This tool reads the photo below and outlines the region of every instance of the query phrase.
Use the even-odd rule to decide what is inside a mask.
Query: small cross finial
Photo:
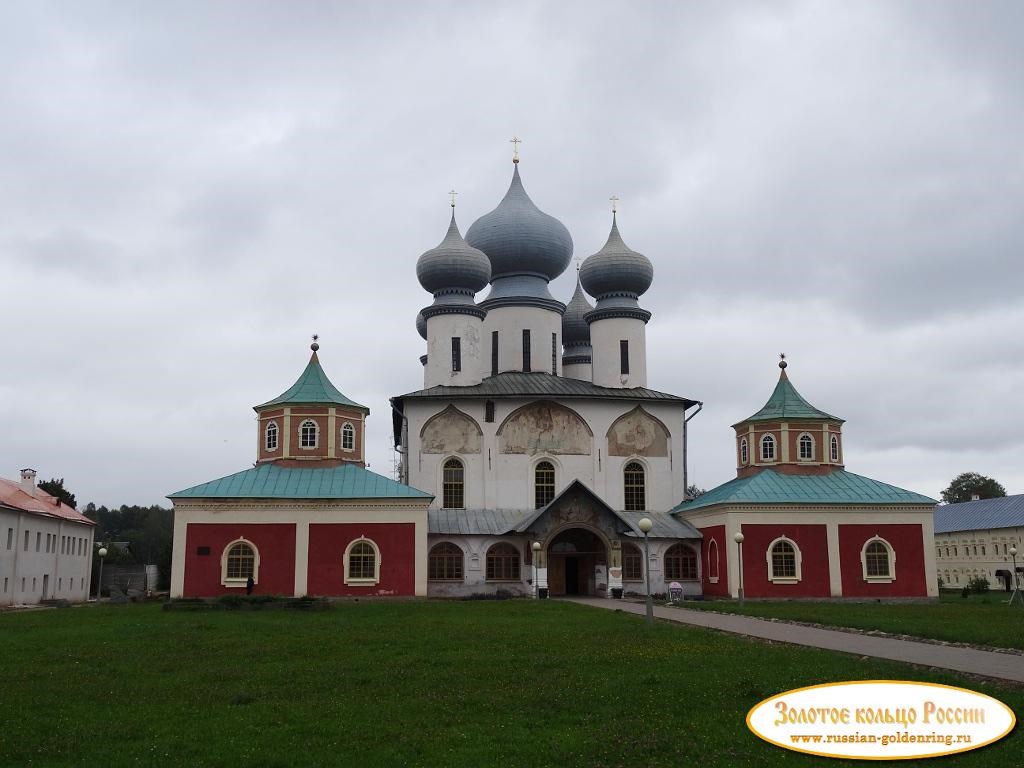
[[[519,163],[518,145],[523,141],[514,135],[510,141],[514,146],[513,163]]]
[[[581,269],[582,263],[582,256],[578,254],[575,258],[577,275],[579,275]]]
[[[619,201],[619,197],[613,194],[609,199],[611,201],[613,214],[617,212],[617,202]]]
[[[785,353],[780,353],[779,357],[780,359],[779,365],[780,369],[785,370],[788,364],[786,361],[786,357]]]
[[[319,347],[318,341],[319,335],[315,333],[312,336],[312,340],[311,349],[314,353],[318,351]]]
[[[458,193],[453,189],[448,192],[451,200],[451,206],[454,210],[455,206],[455,198]]]

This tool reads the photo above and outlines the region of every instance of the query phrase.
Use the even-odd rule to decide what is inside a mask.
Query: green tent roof
[[[255,407],[257,411],[270,407],[294,404],[333,404],[349,406],[369,413],[369,409],[351,400],[341,393],[330,381],[320,365],[316,351],[314,351],[306,368],[292,387],[276,398]]]
[[[753,421],[783,421],[789,419],[818,419],[842,422],[843,420],[817,409],[811,405],[801,396],[790,382],[784,368],[776,387],[768,401],[758,412],[733,426]]]
[[[735,479],[717,487],[690,501],[678,505],[671,511],[684,513],[718,504],[805,504],[828,505],[871,505],[888,504],[935,505],[935,499],[843,470],[834,470],[826,475],[789,475],[766,469],[751,476]]]
[[[377,474],[357,465],[351,464],[329,467],[292,468],[266,463],[252,468],[171,494],[167,498],[263,498],[286,499],[357,499],[412,498],[431,499],[433,495]]]

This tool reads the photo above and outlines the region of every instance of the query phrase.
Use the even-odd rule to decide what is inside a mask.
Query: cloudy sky
[[[461,229],[495,206],[509,184],[512,134],[520,135],[523,182],[536,204],[567,224],[580,257],[598,250],[607,236],[610,194],[619,195],[622,236],[655,264],[655,282],[641,303],[655,314],[648,327],[649,385],[706,402],[691,426],[691,479],[707,489],[734,476],[731,424],[759,409],[775,385],[777,353],[787,352],[792,380],[811,403],[845,419],[847,469],[937,497],[953,475],[970,469],[995,477],[1012,493],[1024,491],[1021,395],[1024,390],[1023,216],[1024,4],[1009,2],[472,2],[374,3],[212,2],[136,3],[23,1],[0,4],[0,270],[3,277],[0,476],[11,478],[25,465],[64,480],[81,502],[158,504],[170,492],[246,468],[255,458],[254,406],[288,388],[308,360],[309,335],[321,334],[321,362],[340,390],[371,408],[368,452],[373,470],[391,473],[389,396],[420,388],[422,347],[413,319],[430,298],[415,281],[414,261],[442,238],[448,223],[448,189],[456,188]],[[572,269],[552,284],[553,295],[569,300]]]

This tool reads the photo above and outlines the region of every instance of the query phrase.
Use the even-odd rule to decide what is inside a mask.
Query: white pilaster
[[[826,522],[827,552],[829,572],[830,596],[835,597],[842,597],[842,584],[838,522]]]
[[[308,520],[296,522],[294,590],[297,597],[305,596],[308,592],[308,565],[310,529]]]

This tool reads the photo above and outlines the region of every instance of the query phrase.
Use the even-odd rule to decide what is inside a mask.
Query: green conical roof
[[[323,370],[318,359],[316,348],[314,348],[308,365],[293,386],[276,398],[260,405],[255,406],[254,410],[259,411],[269,407],[296,404],[331,404],[348,406],[370,413],[367,407],[354,402],[341,393],[331,382]]]
[[[842,419],[819,410],[807,402],[797,391],[789,380],[785,370],[785,360],[779,365],[782,368],[778,384],[766,404],[756,413],[733,426],[754,421],[783,421],[791,419],[818,419],[842,422]]]

